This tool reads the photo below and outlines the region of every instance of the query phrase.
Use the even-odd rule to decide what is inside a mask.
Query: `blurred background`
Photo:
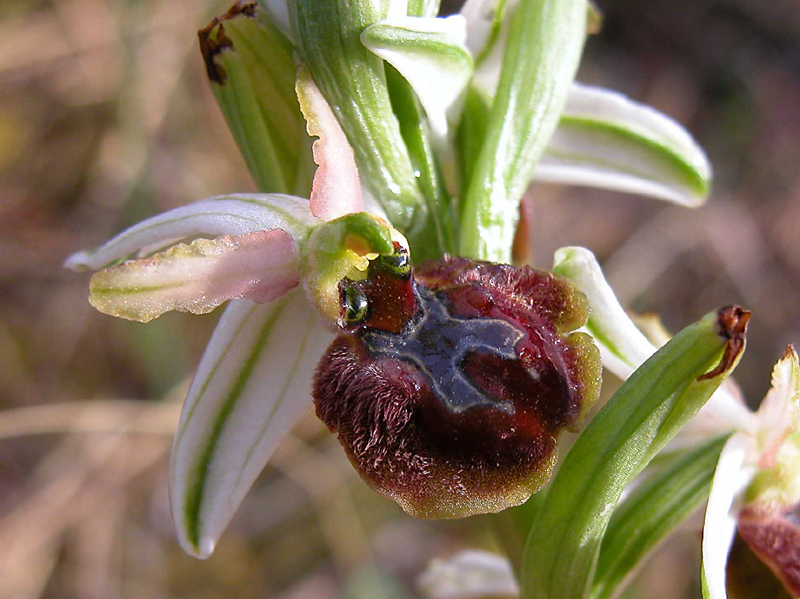
[[[406,517],[395,505],[372,494],[350,468],[335,439],[310,415],[296,430],[261,477],[211,559],[202,563],[186,556],[175,542],[167,502],[166,461],[183,393],[217,318],[169,314],[145,326],[101,316],[86,303],[88,276],[63,271],[61,263],[72,251],[97,244],[142,218],[210,195],[255,189],[207,87],[195,32],[228,6],[218,0],[2,0],[0,8],[0,599],[55,598],[411,598],[420,596],[414,580],[430,559],[468,547],[494,547],[480,518],[458,522],[422,522]],[[754,310],[749,347],[736,376],[751,404],[767,390],[771,368],[787,343],[800,340],[800,7],[796,0],[601,0],[605,29],[589,40],[579,79],[617,89],[678,119],[707,150],[717,176],[709,206],[693,211],[616,193],[540,185],[533,188],[536,265],[549,267],[554,249],[564,245],[586,245],[598,255],[623,303],[638,312],[658,312],[673,332],[722,304],[739,303]],[[641,575],[630,596],[699,597],[695,563],[699,537],[691,533],[670,543]]]

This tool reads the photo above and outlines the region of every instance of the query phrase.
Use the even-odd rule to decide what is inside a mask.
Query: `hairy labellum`
[[[396,501],[411,515],[433,518],[457,517],[494,512],[522,503],[548,480],[556,457],[556,438],[562,429],[575,427],[599,394],[600,365],[597,351],[587,334],[569,333],[585,323],[588,313],[585,298],[567,282],[547,272],[449,257],[424,264],[412,274],[398,247],[399,256],[376,259],[363,281],[342,280],[340,287],[345,332],[335,340],[322,359],[315,378],[314,395],[317,414],[337,434],[352,463],[371,487]]]
[[[796,505],[782,513],[774,510],[749,507],[744,508],[738,520],[738,532],[754,554],[771,569],[792,597],[800,597],[800,527],[797,522]]]

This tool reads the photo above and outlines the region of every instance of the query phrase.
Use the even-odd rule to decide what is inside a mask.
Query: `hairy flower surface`
[[[455,258],[426,262],[413,273],[401,274],[384,258],[374,263],[365,282],[342,284],[344,320],[350,320],[352,332],[338,337],[324,355],[316,374],[314,396],[318,416],[334,431],[363,478],[377,491],[394,499],[412,515],[434,518],[455,517],[498,511],[521,503],[548,481],[556,456],[556,439],[562,429],[575,426],[599,393],[599,356],[588,335],[570,332],[585,323],[588,313],[585,299],[571,284],[547,272]],[[359,320],[351,317],[353,302],[366,305]]]

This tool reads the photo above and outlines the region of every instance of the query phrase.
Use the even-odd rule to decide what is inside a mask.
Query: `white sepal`
[[[151,254],[180,240],[201,237],[216,237],[224,235],[240,235],[263,230],[282,229],[296,239],[304,239],[313,225],[320,223],[310,213],[308,200],[281,194],[234,194],[214,197],[171,210],[146,220],[122,232],[98,248],[75,253],[66,260],[65,266],[74,270],[95,270],[106,267],[121,259],[133,256],[143,257]]]
[[[473,62],[470,53],[466,48],[466,20],[460,15],[453,15],[445,18],[405,17],[382,20],[366,28],[361,36],[362,43],[371,51],[397,69],[414,89],[427,115],[437,150],[443,150],[447,145],[449,123],[456,119],[461,109],[464,92],[473,72]]]
[[[269,304],[260,305],[244,300],[232,302],[216,329],[200,364],[184,405],[173,448],[170,469],[170,498],[173,517],[181,545],[189,553],[200,558],[208,557],[251,486],[281,441],[311,405],[311,377],[318,360],[334,336],[321,322],[298,289]]]
[[[657,349],[635,325],[620,304],[604,276],[595,256],[587,249],[580,247],[564,247],[555,252],[553,272],[566,278],[586,295],[591,311],[587,328],[601,352],[603,366],[623,380],[650,357]]]
[[[755,467],[745,463],[753,441],[742,433],[734,433],[726,443],[720,455],[714,476],[706,510],[702,542],[703,573],[708,592],[708,599],[726,599],[726,567],[731,545],[734,537],[743,490],[748,486],[755,472]]]
[[[519,597],[519,588],[509,561],[503,556],[479,550],[464,550],[446,559],[438,559],[431,562],[428,567],[419,578],[418,585],[425,595],[431,599],[480,599],[486,597]]]
[[[709,163],[703,151],[684,128],[671,118],[649,107],[631,100],[619,93],[575,83],[572,87],[558,127],[534,175],[534,180],[603,188],[655,197],[690,207],[701,205],[707,197],[712,174]]]

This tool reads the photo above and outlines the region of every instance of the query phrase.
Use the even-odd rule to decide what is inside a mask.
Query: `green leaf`
[[[498,89],[495,97],[484,143],[466,194],[462,220],[460,254],[470,257],[508,263],[518,214],[519,202],[533,175],[535,167],[556,127],[579,62],[585,36],[586,14],[586,0],[522,0],[512,15]]]
[[[474,87],[470,86],[467,91],[463,109],[457,131],[457,145],[460,180],[460,189],[468,189],[475,170],[487,132],[490,106],[485,96]],[[458,208],[463,214],[463,202]]]
[[[601,545],[594,582],[590,595],[590,599],[610,599],[657,545],[707,499],[719,455],[728,437],[721,437],[694,449],[683,451],[660,469],[648,476],[642,484],[635,488],[613,513]]]
[[[501,512],[487,516],[491,523],[491,528],[497,541],[512,565],[514,571],[519,579],[523,564],[523,557],[528,535],[535,523],[547,493],[547,488],[533,494],[523,505],[506,509]]]
[[[362,45],[360,36],[365,27],[385,18],[385,4],[377,0],[299,0],[290,4],[290,15],[298,52],[309,68],[315,81],[333,110],[353,148],[362,181],[383,207],[392,223],[408,236],[414,247],[437,242],[426,237],[428,221],[427,207],[416,181],[410,159],[397,119],[393,113],[385,78],[383,61]]]
[[[579,437],[564,461],[552,483],[527,542],[522,577],[522,597],[526,599],[584,598],[590,590],[594,568],[607,525],[622,492],[632,479],[664,445],[678,428],[693,416],[734,368],[743,349],[746,326],[750,313],[734,306],[707,315],[678,334],[647,361],[628,379]]]
[[[310,161],[310,140],[304,135],[305,125],[294,91],[296,71],[291,44],[263,13],[246,7],[235,8],[199,33],[201,46],[212,90],[259,189],[264,192],[295,193],[307,196],[310,187],[304,163]]]

